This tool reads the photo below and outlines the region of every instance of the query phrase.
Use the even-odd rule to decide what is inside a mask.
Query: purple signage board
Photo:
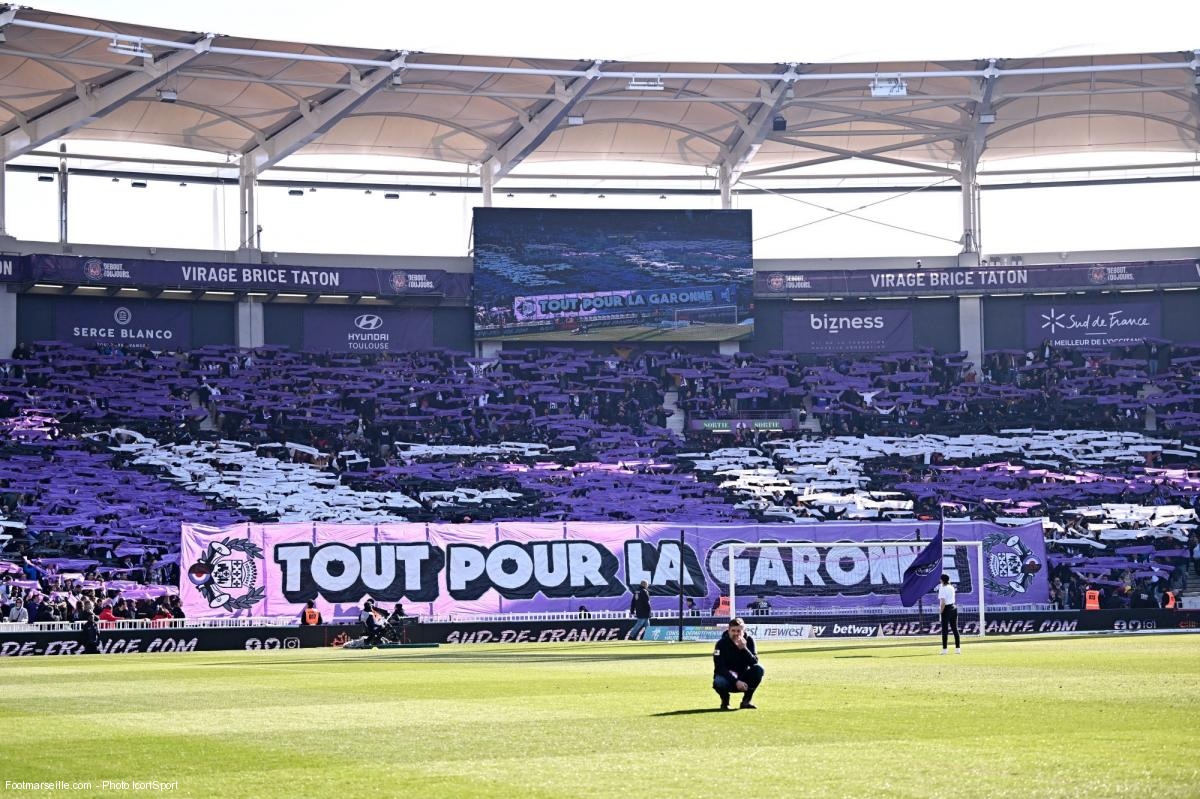
[[[1041,302],[1027,304],[1025,310],[1025,338],[1027,346],[1035,347],[1046,341],[1057,347],[1120,347],[1141,344],[1145,338],[1159,338],[1162,328],[1162,305],[1158,302],[1125,302],[1115,299],[1108,304],[1070,305]]]
[[[4,256],[0,256],[0,282],[12,282],[21,281],[26,279],[27,266],[27,259],[22,256],[17,256],[8,255]]]
[[[59,340],[87,346],[115,345],[141,347],[157,350],[186,350],[192,347],[192,309],[190,303],[144,300],[88,299],[73,298],[56,302],[55,313],[55,337]]]
[[[873,352],[900,352],[913,350],[913,331],[912,312],[907,309],[869,309],[787,308],[783,314],[782,329],[784,340],[790,349],[798,353],[839,354]]]
[[[903,571],[922,548],[916,532],[926,541],[936,535],[937,523],[777,525],[690,525],[577,522],[504,522],[492,524],[242,524],[219,528],[187,524],[183,525],[180,594],[188,617],[295,616],[312,599],[327,619],[352,619],[366,597],[387,604],[401,602],[410,613],[459,617],[491,613],[573,612],[582,604],[593,610],[628,610],[631,586],[647,580],[656,607],[663,611],[675,606],[681,573],[684,592],[706,610],[735,583],[739,603],[750,597],[767,597],[775,609],[847,609],[898,605]],[[981,575],[973,547],[946,548],[942,568],[957,586],[962,605],[977,604],[982,589],[989,607],[1049,601],[1041,521],[1008,529],[984,522],[947,523],[946,541],[982,541],[984,567]],[[736,550],[731,564],[727,543],[763,541],[838,543],[838,547]],[[871,544],[901,540],[912,544]]]
[[[991,266],[979,268],[864,270],[760,271],[754,274],[754,296],[761,299],[795,297],[862,296],[908,296],[918,294],[990,294],[1059,289],[1144,288],[1200,285],[1200,264],[1193,260],[1131,263],[1022,266]]]
[[[303,312],[303,346],[304,350],[358,353],[387,352],[407,352],[433,348],[433,317],[431,309],[415,307],[400,309],[358,306],[354,307],[308,307]]]
[[[465,301],[470,295],[470,275],[445,272],[441,270],[395,270],[349,267],[321,267],[249,264],[158,261],[107,257],[84,257],[49,255],[31,255],[28,262],[26,279],[38,282],[90,285],[237,291],[266,291],[384,296],[413,296],[430,295]]]

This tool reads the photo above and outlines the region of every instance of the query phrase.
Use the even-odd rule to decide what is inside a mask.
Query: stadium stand
[[[208,347],[182,354],[37,342],[0,363],[0,485],[5,543],[3,611],[22,593],[58,600],[33,604],[36,613],[63,617],[62,602],[126,600],[123,611],[152,619],[177,589],[180,521],[219,525],[243,521],[682,520],[811,523],[832,519],[895,520],[931,518],[940,504],[954,516],[1015,524],[1044,516],[1056,604],[1080,608],[1084,585],[1102,588],[1106,607],[1155,603],[1165,588],[1185,589],[1196,541],[1200,398],[1195,386],[1200,347],[1162,345],[1151,364],[1142,348],[1110,352],[1063,349],[988,352],[979,375],[959,354],[914,353],[815,359],[781,353],[722,356],[650,351],[627,359],[563,349],[507,351],[489,360],[446,351],[356,356]],[[683,436],[667,428],[666,393],[675,392],[689,420],[731,419],[722,432],[688,427]],[[771,417],[816,420],[804,429],[769,429],[741,423]]]

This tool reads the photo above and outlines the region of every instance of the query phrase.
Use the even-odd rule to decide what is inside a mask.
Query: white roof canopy
[[[803,175],[803,168],[858,158],[954,176],[963,161],[1100,152],[1163,152],[1200,154],[1200,55],[1185,52],[1000,60],[831,64],[639,63],[391,52],[190,33],[8,7],[0,16],[5,42],[0,45],[0,136],[6,161],[65,137],[167,145],[242,156],[243,171],[260,172],[296,153],[389,155],[481,166],[499,180],[521,164],[555,161],[643,161],[724,170],[734,179],[770,173]]]

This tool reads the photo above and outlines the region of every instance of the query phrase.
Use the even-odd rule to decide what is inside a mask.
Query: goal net
[[[725,594],[728,598],[729,616],[769,625],[773,618],[811,627],[806,633],[815,637],[853,637],[941,635],[941,626],[936,589],[923,596],[921,602],[908,608],[902,604],[900,590],[905,569],[929,542],[886,541],[821,543],[793,542],[725,543],[721,566],[726,570]],[[986,606],[983,587],[983,549],[981,541],[945,541],[940,573],[948,575],[957,593],[958,626],[962,636],[983,636],[986,629]]]
[[[681,308],[673,311],[673,326],[678,327],[703,324],[738,324],[738,308],[735,304],[694,308]]]

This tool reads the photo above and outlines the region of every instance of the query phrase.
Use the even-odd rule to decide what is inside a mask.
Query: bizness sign
[[[904,309],[838,309],[832,311],[788,308],[783,317],[783,331],[786,342],[798,352],[838,354],[842,353],[907,351],[913,349],[913,332],[911,311]]]

